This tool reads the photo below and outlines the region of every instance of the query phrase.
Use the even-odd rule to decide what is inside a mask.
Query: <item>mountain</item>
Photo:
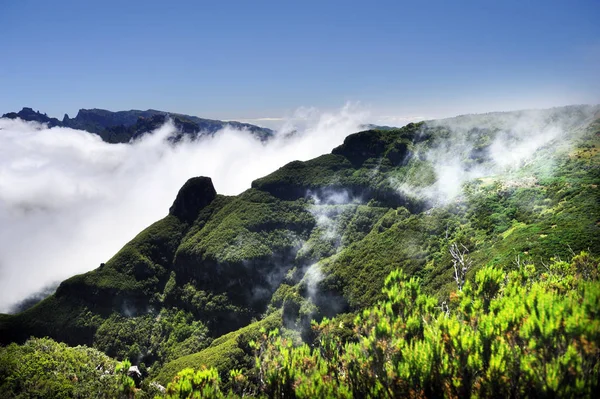
[[[394,126],[381,125],[371,124],[365,124],[361,126],[361,129],[366,130],[391,130],[398,129],[398,127]]]
[[[59,126],[82,130],[97,134],[105,141],[109,143],[126,143],[162,126],[167,118],[171,119],[182,135],[174,139],[180,139],[184,134],[194,137],[204,134],[213,134],[222,129],[228,127],[240,130],[244,129],[262,141],[268,140],[273,134],[272,130],[245,123],[230,121],[223,121],[199,118],[195,116],[165,112],[151,109],[146,111],[134,110],[113,112],[101,109],[80,109],[75,118],[71,118],[65,113],[62,122],[32,109],[26,107],[17,113],[13,112],[7,113],[1,117],[13,119],[18,118],[28,121],[34,121],[42,123],[47,123],[49,127]]]
[[[26,121],[33,121],[41,123],[46,123],[49,127],[62,126],[62,123],[58,119],[49,117],[45,113],[43,114],[38,111],[35,111],[31,108],[25,107],[17,113],[11,112],[2,115],[2,118],[6,118],[13,119],[19,118]]]
[[[402,340],[424,337],[424,324],[443,323],[449,315],[461,314],[454,329],[467,325],[465,317],[502,306],[496,286],[512,287],[511,301],[531,296],[531,305],[552,303],[553,298],[576,298],[569,304],[591,303],[574,310],[591,330],[577,333],[578,345],[589,345],[590,375],[598,376],[597,350],[600,333],[593,303],[600,295],[597,274],[600,245],[600,106],[572,106],[550,109],[474,115],[409,124],[397,129],[373,129],[351,134],[332,152],[305,162],[295,161],[253,182],[250,188],[236,197],[217,194],[209,177],[193,177],[181,188],[167,216],[148,227],[99,268],[63,281],[53,295],[17,315],[0,315],[0,343],[23,343],[30,337],[47,337],[72,345],[89,345],[116,359],[126,359],[147,369],[148,380],[166,385],[183,368],[215,367],[228,388],[237,381],[230,372],[239,369],[252,375],[249,384],[262,384],[253,370],[255,353],[267,356],[259,373],[287,370],[303,382],[301,370],[313,370],[308,345],[294,367],[268,363],[291,356],[285,342],[307,342],[327,355],[328,342],[341,342],[335,351],[341,355],[354,344],[389,336],[389,331],[408,331]],[[537,283],[510,285],[499,269],[535,276]],[[376,323],[388,312],[399,312],[400,301],[408,301],[406,318],[394,319],[395,328]],[[531,332],[533,338],[571,333],[559,329],[546,332],[543,320]],[[279,327],[288,341],[267,341],[264,332]],[[442,378],[435,383],[460,396],[461,391]],[[335,317],[335,323],[311,327],[311,320]],[[264,383],[271,387],[289,377],[278,375]],[[580,265],[589,283],[578,285]],[[425,368],[451,360],[443,360],[421,363]],[[423,392],[423,397],[441,395],[436,390]],[[392,284],[397,281],[410,292],[400,291]],[[404,392],[427,383],[415,381]],[[292,383],[275,392],[294,390]],[[595,376],[580,383],[588,388]],[[518,287],[539,287],[529,291],[518,291]],[[337,341],[321,341],[333,333]],[[568,347],[557,347],[563,357]],[[411,334],[410,323],[420,327]],[[471,381],[461,374],[456,381]],[[476,367],[491,367],[487,361]]]

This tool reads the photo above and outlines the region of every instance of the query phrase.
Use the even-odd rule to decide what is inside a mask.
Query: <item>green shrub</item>
[[[408,278],[402,271],[394,271],[387,277],[383,291],[386,299],[360,313],[354,320],[354,337],[346,340],[340,339],[341,321],[326,319],[313,327],[321,333],[316,348],[305,344],[296,346],[290,338],[280,336],[278,329],[265,334],[253,345],[257,353],[256,364],[260,393],[269,397],[307,398],[324,397],[570,397],[592,397],[600,386],[600,283],[597,279],[599,269],[598,260],[583,252],[569,263],[555,260],[540,275],[533,265],[524,265],[508,274],[493,266],[481,268],[462,290],[451,294],[448,308],[439,305],[436,298],[423,293],[420,279]],[[198,381],[179,391],[189,395],[198,386],[198,391],[213,397],[220,397],[215,371],[203,370],[197,375],[189,369],[174,380],[174,387],[180,386],[182,380]]]
[[[5,347],[0,347],[0,393],[3,398],[81,398],[85,397],[106,398],[118,398],[122,382],[117,362],[95,349],[83,346],[69,347],[63,343],[58,343],[48,338],[32,338],[22,345],[12,344]]]

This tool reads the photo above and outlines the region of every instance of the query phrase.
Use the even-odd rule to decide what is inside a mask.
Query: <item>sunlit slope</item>
[[[252,184],[252,188],[234,198],[217,195],[208,178],[193,179],[182,188],[168,216],[147,228],[100,268],[64,281],[55,294],[21,314],[0,316],[1,342],[23,341],[30,336],[48,336],[70,344],[89,343],[111,355],[157,366],[203,349],[210,352],[181,362],[186,365],[216,356],[229,356],[227,348],[238,351],[240,345],[208,346],[218,337],[282,309],[282,323],[303,329],[311,318],[358,310],[379,300],[384,279],[394,268],[423,278],[425,292],[444,296],[452,283],[452,264],[448,249],[455,242],[465,246],[477,265],[492,263],[511,268],[516,258],[542,261],[584,250],[600,255],[600,169],[600,125],[597,108],[581,106],[526,113],[487,114],[414,124],[392,130],[371,130],[351,135],[331,153],[306,162],[293,162]],[[196,321],[203,334],[192,331],[176,334],[181,320]],[[177,367],[171,365],[161,378],[169,379]],[[166,325],[159,333],[154,330],[157,319]],[[136,334],[125,333],[133,324],[138,328]]]
[[[371,197],[369,205],[336,204],[334,194],[346,189],[348,196],[365,194],[351,185],[339,183],[353,174],[346,157],[327,155],[308,162],[293,163],[254,183],[253,187],[269,190],[282,197],[305,190],[320,193],[331,201],[312,210],[317,217],[336,217],[336,237],[323,234],[329,227],[322,222],[315,230],[301,252],[315,255],[312,260],[320,262],[305,275],[284,281],[273,296],[269,309],[283,308],[283,319],[286,326],[304,330],[310,318],[361,309],[382,299],[381,286],[390,271],[401,268],[406,274],[423,277],[425,291],[437,295],[441,302],[455,286],[449,247],[455,242],[468,248],[474,267],[467,273],[470,279],[482,265],[493,264],[509,269],[528,262],[547,262],[554,257],[569,259],[580,250],[587,250],[596,255],[600,253],[599,227],[600,213],[599,171],[600,122],[592,119],[571,128],[566,136],[538,148],[518,167],[497,170],[484,151],[478,150],[482,158],[466,157],[465,162],[486,165],[489,175],[466,180],[459,196],[432,207],[433,198],[406,198],[404,202],[431,208],[419,213],[411,212],[405,207],[392,208],[383,206]],[[245,345],[229,341],[228,345],[215,346],[167,365],[158,378],[164,383],[174,376],[178,368],[207,365],[226,372],[223,360],[239,358]],[[408,159],[402,168],[379,169],[378,173],[393,173],[415,177],[423,174],[417,160]],[[385,132],[365,132],[350,137],[347,142],[368,135],[381,137]],[[410,182],[419,188],[427,185],[424,181]],[[493,138],[477,136],[478,140],[490,143]],[[313,269],[319,269],[317,280],[310,275]],[[311,182],[314,175],[321,185]],[[373,180],[386,181],[380,175]],[[217,351],[222,357],[215,358]]]

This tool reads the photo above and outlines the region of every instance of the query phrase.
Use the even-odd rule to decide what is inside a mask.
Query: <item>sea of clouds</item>
[[[99,136],[83,131],[57,127],[50,129],[41,124],[0,118],[0,312],[9,312],[14,304],[41,291],[50,292],[48,288],[73,275],[94,269],[107,260],[145,227],[165,216],[180,187],[192,176],[210,176],[219,194],[235,195],[249,188],[252,181],[269,173],[293,160],[306,160],[328,152],[367,122],[368,114],[349,104],[334,112],[319,112],[314,109],[301,109],[265,144],[247,132],[227,128],[212,136],[205,136],[198,140],[173,143],[167,139],[176,131],[171,122],[130,144],[107,144]]]
[[[313,108],[301,108],[282,124],[273,138],[263,143],[247,131],[226,128],[212,136],[206,135],[197,140],[184,140],[175,144],[169,138],[177,131],[171,122],[129,144],[107,144],[99,136],[82,131],[65,128],[49,128],[36,123],[0,118],[0,313],[15,310],[15,304],[51,293],[57,283],[73,275],[91,270],[107,260],[145,227],[165,216],[179,189],[190,177],[209,176],[219,194],[234,195],[248,189],[253,181],[294,160],[307,160],[328,152],[342,143],[346,136],[363,129],[371,116],[357,105],[348,104],[335,112],[320,112]],[[425,199],[431,206],[447,204],[461,194],[463,184],[471,179],[516,170],[527,164],[539,150],[569,142],[567,135],[571,135],[600,113],[600,106],[475,115],[425,122],[431,126],[443,126],[449,133],[448,137],[416,152],[414,156],[426,160],[434,170],[436,182],[429,186],[415,186],[404,180],[392,180],[399,194]],[[334,217],[325,205],[361,202],[341,192],[330,193],[324,198],[313,198],[314,205],[309,209],[325,233],[336,235]],[[480,165],[465,162],[475,147],[470,134],[473,128],[495,131],[486,149],[488,162]],[[320,275],[314,267],[312,280],[317,281]],[[543,159],[551,170],[553,159]]]

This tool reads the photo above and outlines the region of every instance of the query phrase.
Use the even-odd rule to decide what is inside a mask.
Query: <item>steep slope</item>
[[[233,198],[217,195],[208,178],[192,179],[182,188],[167,217],[147,228],[100,268],[64,281],[53,295],[22,314],[0,316],[1,342],[23,341],[30,336],[48,336],[71,344],[88,343],[112,356],[155,364],[153,374],[168,360],[160,377],[163,382],[171,378],[180,366],[219,365],[223,372],[248,360],[247,339],[239,339],[236,332],[221,339],[217,337],[246,326],[251,332],[268,319],[270,327],[281,324],[300,330],[309,340],[309,319],[360,310],[382,298],[381,288],[388,273],[400,267],[410,276],[421,276],[424,291],[444,299],[454,279],[449,247],[455,243],[466,247],[475,265],[496,264],[511,267],[516,259],[542,261],[588,249],[594,256],[600,255],[600,126],[598,107],[581,106],[539,111],[478,115],[408,125],[400,129],[371,130],[351,135],[331,153],[306,162],[295,161],[254,182],[249,190]],[[177,336],[168,329],[182,321],[197,323],[193,330]],[[127,334],[133,322],[138,327],[139,335]],[[161,332],[154,331],[153,323],[167,323]],[[157,337],[155,341],[141,343],[141,336]],[[169,351],[161,351],[157,342],[169,346]]]
[[[309,206],[317,220],[325,218],[336,224],[333,229],[321,220],[297,256],[304,257],[304,268],[284,281],[273,296],[269,309],[283,308],[283,325],[304,331],[310,319],[363,309],[383,298],[381,288],[386,277],[392,271],[400,267],[407,275],[423,277],[423,289],[444,301],[455,284],[449,247],[455,243],[467,246],[474,266],[468,273],[470,280],[484,264],[498,265],[508,269],[530,262],[549,262],[550,257],[568,259],[580,250],[588,250],[597,256],[600,252],[600,194],[597,184],[600,180],[600,123],[597,111],[592,109],[575,123],[567,122],[568,141],[553,141],[539,150],[526,166],[505,173],[468,180],[461,196],[421,213],[404,207],[390,208],[382,206],[376,190],[382,184],[394,184],[390,179],[371,177],[369,190],[362,190],[350,180],[361,175],[351,165],[363,166],[372,153],[377,155],[378,173],[389,173],[388,177],[400,175],[418,187],[428,175],[426,167],[409,156],[403,159],[404,168],[386,170],[386,161],[381,155],[389,153],[385,138],[375,141],[379,148],[371,153],[364,137],[385,137],[385,132],[365,132],[349,136],[344,145],[334,150],[338,155],[327,155],[308,162],[294,162],[268,176],[253,183],[253,187],[269,191],[282,198],[293,198],[303,193],[321,193],[326,204]],[[221,343],[163,366],[157,378],[163,383],[174,377],[176,369],[205,365],[218,368],[225,376],[232,365],[224,360],[244,356],[245,343],[228,340],[227,346]],[[478,149],[475,145],[463,154],[467,165],[474,161],[479,165],[490,163],[489,152]],[[439,126],[420,125],[414,153],[424,136],[430,141],[439,131]],[[405,204],[429,207],[432,200],[421,198],[403,198]],[[371,194],[368,206],[352,204],[351,195]],[[480,136],[493,131],[489,129],[468,133],[484,143],[493,141]],[[416,127],[408,126],[394,135],[401,137]],[[252,352],[246,349],[246,368],[252,363]],[[351,324],[354,316],[345,319]]]
[[[167,217],[155,223],[143,231],[112,258],[93,272],[75,276],[63,282],[52,296],[14,318],[20,328],[4,331],[5,324],[1,327],[3,340],[23,340],[31,335],[48,336],[73,344],[85,343],[90,345],[102,318],[111,314],[114,310],[131,315],[145,310],[152,305],[157,293],[161,292],[169,276],[168,270],[180,241],[190,226],[189,213],[197,214],[202,210],[209,214],[211,203],[216,200],[216,193],[209,178],[194,178],[187,182],[180,191]]]

